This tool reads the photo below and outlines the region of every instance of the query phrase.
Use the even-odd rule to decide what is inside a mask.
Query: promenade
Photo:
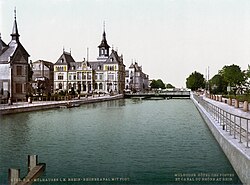
[[[116,94],[118,95],[109,96],[111,95],[107,95],[97,96],[99,95],[84,97],[76,98],[71,100],[53,101],[33,101],[32,103],[24,102],[17,102],[13,103],[13,105],[4,104],[0,104],[0,115],[7,114],[18,113],[31,111],[44,110],[54,108],[59,108],[60,106],[64,106],[70,103],[84,104],[91,103],[106,101],[118,99],[123,98],[123,95],[121,94]]]
[[[191,98],[193,101],[210,130],[232,165],[241,180],[243,184],[250,184],[250,129],[250,112],[244,112],[242,108],[236,108],[225,103],[210,99],[204,96],[199,96],[195,94],[192,94]]]

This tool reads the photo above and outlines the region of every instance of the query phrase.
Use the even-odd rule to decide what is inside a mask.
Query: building
[[[63,51],[63,53],[54,65],[54,88],[55,92],[61,91],[83,93],[94,93],[92,92],[101,93],[122,93],[125,87],[125,66],[123,63],[123,55],[119,56],[117,52],[112,49],[110,54],[110,47],[107,43],[105,29],[102,36],[101,44],[98,46],[99,54],[96,61],[85,61],[76,62],[73,58],[70,53]]]
[[[12,103],[13,100],[18,100],[25,99],[27,94],[28,76],[29,71],[28,66],[28,61],[29,55],[28,53],[22,45],[19,39],[20,36],[18,30],[16,16],[16,12],[15,10],[14,22],[12,31],[11,36],[11,40],[8,45],[4,43],[0,36],[0,79],[1,99],[5,98],[9,99],[9,103]]]
[[[62,54],[54,65],[54,88],[55,92],[65,91],[68,92],[73,92],[84,93],[92,91],[93,87],[93,71],[88,62],[87,61],[75,62],[75,61],[71,55],[71,53],[63,51],[63,54]]]
[[[138,92],[148,90],[149,88],[149,76],[142,71],[142,66],[139,66],[137,62],[131,64],[128,70],[126,70],[126,80],[125,78],[126,85],[125,90],[130,90],[134,92]]]
[[[32,63],[32,68],[33,72],[32,79],[32,86],[34,90],[34,94],[44,94],[48,95],[52,93],[53,93],[54,85],[54,72],[53,63],[47,61],[41,60],[39,60]]]

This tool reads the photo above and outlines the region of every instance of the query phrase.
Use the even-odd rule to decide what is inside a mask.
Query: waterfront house
[[[0,35],[0,81],[1,99],[8,99],[10,104],[14,100],[18,100],[25,99],[27,94],[28,76],[28,61],[29,55],[28,53],[21,43],[19,39],[20,36],[18,30],[16,16],[16,11],[15,9],[14,22],[13,27],[11,35],[11,40],[8,45],[2,40]]]
[[[142,66],[139,66],[137,62],[134,63],[132,62],[128,70],[126,70],[126,88],[124,89],[129,90],[130,90],[134,92],[139,92],[144,91],[149,89],[149,76],[142,71]]]

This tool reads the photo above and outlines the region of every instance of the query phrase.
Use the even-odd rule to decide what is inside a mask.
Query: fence
[[[240,143],[244,144],[248,149],[249,147],[249,138],[250,134],[249,132],[250,126],[249,128],[250,119],[243,117],[230,113],[211,103],[204,100],[202,96],[198,96],[194,94],[193,97],[213,118],[217,123],[219,123],[222,128],[222,130],[224,130],[230,134],[234,139],[238,139]]]

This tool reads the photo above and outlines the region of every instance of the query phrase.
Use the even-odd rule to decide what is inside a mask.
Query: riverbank
[[[62,106],[65,106],[70,103],[84,104],[100,102],[114,100],[123,98],[123,94],[117,94],[119,95],[117,95],[109,96],[111,95],[99,96],[98,95],[89,97],[81,97],[80,99],[76,99],[65,101],[34,101],[31,103],[25,102],[21,102],[13,103],[13,105],[1,104],[0,105],[0,115],[12,114],[17,113],[27,112],[34,111],[50,109],[59,108]]]
[[[237,108],[235,108],[224,103],[209,99],[204,96],[191,95],[191,98],[208,126],[213,135],[216,139],[222,149],[236,172],[241,180],[243,184],[250,184],[250,170],[249,172],[250,164],[250,156],[249,139],[250,135],[249,131],[250,127],[250,114],[243,111]]]

